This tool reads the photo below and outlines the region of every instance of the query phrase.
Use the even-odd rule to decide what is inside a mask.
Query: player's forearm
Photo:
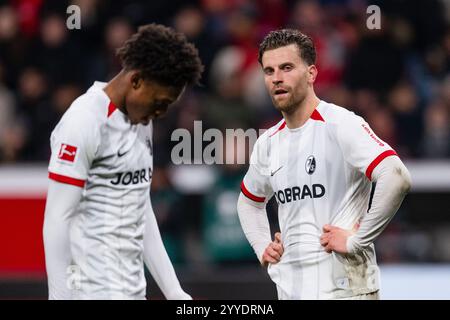
[[[70,299],[71,296],[70,291],[67,285],[67,268],[69,267],[71,259],[69,240],[69,226],[64,221],[60,221],[53,219],[46,218],[44,224],[44,236],[45,258],[48,282],[49,298],[50,300],[61,299],[65,300]]]
[[[152,276],[167,299],[172,300],[187,300],[192,298],[183,291],[179,282],[172,264],[163,243],[159,230],[156,219],[150,205],[148,210],[145,224],[144,243],[144,260]]]
[[[67,274],[68,268],[71,262],[70,243],[69,233],[70,231],[70,220],[78,204],[81,197],[81,189],[76,187],[61,184],[56,182],[50,181],[47,197],[43,231],[43,235],[45,254],[45,258],[49,292],[49,299],[70,299],[71,295],[67,280]]]
[[[363,217],[360,222],[360,226],[356,234],[348,238],[347,243],[347,250],[350,252],[355,252],[371,244],[381,233],[386,227],[396,213],[409,190],[411,185],[411,178],[409,172],[398,157],[388,157],[381,162],[374,171],[372,175],[374,181],[376,181],[376,186],[370,210]]]
[[[265,207],[265,204],[259,204],[248,199],[241,193],[238,200],[237,208],[239,219],[245,235],[250,244],[254,250],[260,262],[261,262],[264,251],[271,241],[270,228]]]

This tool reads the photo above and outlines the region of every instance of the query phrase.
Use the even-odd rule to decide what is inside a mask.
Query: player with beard
[[[275,108],[281,112],[283,120],[260,136],[253,149],[249,169],[243,180],[237,207],[242,227],[261,264],[268,267],[268,273],[276,285],[279,299],[379,299],[379,270],[377,266],[373,242],[386,227],[400,206],[411,185],[409,172],[390,145],[376,136],[364,119],[344,108],[319,99],[314,92],[314,85],[318,72],[315,65],[316,53],[312,39],[298,30],[284,29],[269,33],[260,45],[259,62],[262,67],[266,87],[271,96]],[[281,234],[277,232],[272,242],[265,206],[267,201],[274,195],[278,204],[278,215]],[[369,206],[372,185],[376,186]]]

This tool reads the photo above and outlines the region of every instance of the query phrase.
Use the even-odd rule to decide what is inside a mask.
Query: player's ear
[[[142,85],[143,81],[142,77],[140,76],[139,72],[135,71],[132,71],[131,78],[131,84],[133,88],[133,89],[137,90]]]
[[[315,82],[318,72],[317,67],[315,65],[311,65],[308,67],[309,79],[309,83],[313,84]]]

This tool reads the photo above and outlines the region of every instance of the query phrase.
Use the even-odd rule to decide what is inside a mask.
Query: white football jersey
[[[89,90],[74,101],[52,133],[51,138],[52,153],[49,168],[49,177],[56,181],[75,185],[83,188],[82,198],[70,226],[71,251],[73,260],[73,275],[79,283],[71,288],[73,299],[124,299],[131,298],[144,299],[146,286],[143,261],[143,238],[145,211],[150,210],[149,196],[152,173],[152,123],[145,125],[131,125],[126,115],[116,108],[103,90],[106,83],[96,82]]]
[[[271,278],[276,283],[279,299],[330,299],[347,297],[378,291],[378,272],[373,244],[360,254],[352,256],[326,252],[320,244],[323,225],[330,224],[346,229],[353,229],[368,209],[371,187],[371,175],[375,167],[387,156],[396,155],[395,151],[386,143],[377,137],[366,122],[354,113],[335,105],[321,101],[311,116],[301,128],[289,129],[283,120],[260,136],[253,149],[249,169],[243,180],[241,187],[243,194],[254,201],[261,202],[268,201],[274,194],[278,205],[278,215],[281,234],[285,251],[279,264],[269,265],[268,271]]]

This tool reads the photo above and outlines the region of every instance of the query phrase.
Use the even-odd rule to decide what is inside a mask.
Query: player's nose
[[[283,81],[282,75],[280,71],[281,70],[275,70],[272,75],[272,82],[275,86],[280,84],[284,82]]]

